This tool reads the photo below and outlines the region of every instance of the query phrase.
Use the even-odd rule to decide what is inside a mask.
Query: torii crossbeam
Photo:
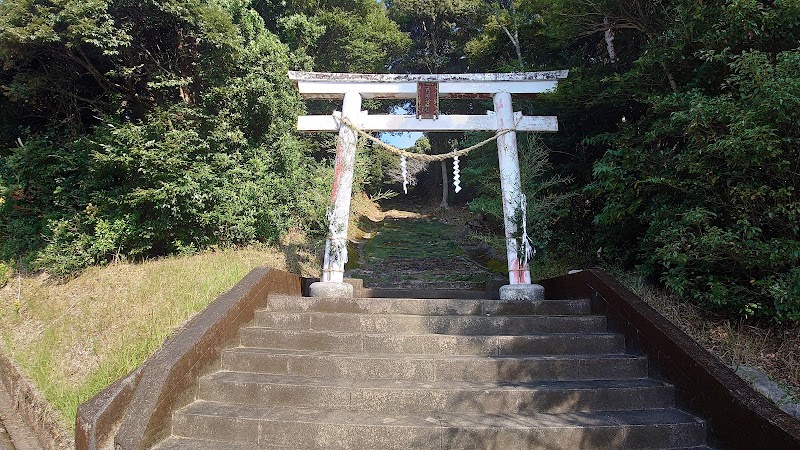
[[[306,72],[289,71],[289,75],[304,99],[339,99],[343,101],[342,111],[328,116],[301,116],[298,120],[298,131],[335,131],[339,133],[327,240],[321,282],[312,284],[312,295],[352,297],[352,286],[343,283],[344,266],[347,260],[346,246],[357,135],[345,122],[364,131],[400,132],[457,131],[508,131],[497,137],[510,284],[501,288],[501,299],[542,299],[544,294],[541,286],[531,284],[528,257],[524,256],[526,244],[522,235],[523,224],[519,223],[520,212],[526,205],[521,188],[515,131],[557,132],[558,128],[557,117],[527,117],[513,111],[511,94],[526,96],[553,91],[560,80],[568,77],[568,70],[543,72],[456,74],[362,74]],[[361,109],[362,98],[387,99],[417,99],[417,115],[371,115]],[[494,110],[484,115],[439,115],[438,100],[493,98]]]

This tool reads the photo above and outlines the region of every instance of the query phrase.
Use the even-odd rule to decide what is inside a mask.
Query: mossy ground
[[[368,230],[355,245],[351,245],[347,276],[363,278],[368,287],[400,287],[407,288],[420,287],[481,289],[486,281],[501,278],[500,274],[470,258],[464,250],[464,246],[469,245],[471,240],[465,223],[469,218],[467,213],[461,210],[436,210],[413,212],[394,209],[387,212],[381,222],[363,220],[359,228]]]
[[[377,233],[365,246],[369,258],[377,260],[386,260],[392,258],[433,258],[450,259],[454,257],[463,255],[464,251],[456,244],[455,237],[456,231],[453,226],[444,223],[434,218],[425,218],[423,219],[388,219]]]

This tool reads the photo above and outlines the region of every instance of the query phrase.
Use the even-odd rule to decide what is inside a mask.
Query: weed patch
[[[614,272],[615,276],[644,300],[725,363],[734,368],[743,365],[757,367],[769,375],[771,379],[783,385],[792,396],[800,395],[800,324],[775,325],[737,319],[724,318],[702,310],[672,294],[643,284],[634,273]]]
[[[4,287],[8,282],[11,276],[11,268],[7,265],[1,262],[0,263],[0,288]]]

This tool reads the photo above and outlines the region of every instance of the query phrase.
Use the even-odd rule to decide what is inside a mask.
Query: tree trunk
[[[442,200],[440,206],[440,208],[444,209],[448,209],[449,205],[448,204],[448,193],[449,189],[447,171],[447,164],[445,160],[440,161],[441,166],[442,180]]]
[[[508,37],[514,47],[517,57],[520,72],[524,70],[524,64],[522,56],[521,47],[518,30],[516,11],[512,2],[511,1],[510,12],[513,21],[514,33],[512,34],[510,30],[501,22],[499,15],[499,9],[495,16],[495,20]]]
[[[678,86],[674,77],[672,73],[664,62],[661,62],[661,65],[666,74],[668,81],[673,92],[676,93],[678,92]]]
[[[617,64],[617,57],[614,44],[614,35],[613,31],[610,26],[610,23],[607,17],[604,20],[604,25],[606,28],[604,34],[605,41],[609,57],[612,64]]]
[[[178,41],[178,61],[181,80],[185,83],[192,78],[192,65],[191,42],[187,42],[184,38],[183,30],[177,27]],[[192,104],[192,94],[189,86],[185,84],[178,85],[180,99],[186,104]]]
[[[673,74],[669,69],[664,61],[661,61],[660,64],[665,73],[671,88],[674,93],[678,93],[678,86]],[[652,42],[655,40],[655,36],[651,33],[646,33],[648,40]]]
[[[518,33],[515,32],[515,39],[513,43],[517,56],[519,68],[520,71],[524,71],[524,64],[522,56],[520,43],[519,40]]]

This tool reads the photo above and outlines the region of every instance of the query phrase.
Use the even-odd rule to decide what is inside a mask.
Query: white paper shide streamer
[[[459,193],[461,189],[460,178],[459,157],[455,156],[453,159],[453,179],[454,189],[455,193]]]

